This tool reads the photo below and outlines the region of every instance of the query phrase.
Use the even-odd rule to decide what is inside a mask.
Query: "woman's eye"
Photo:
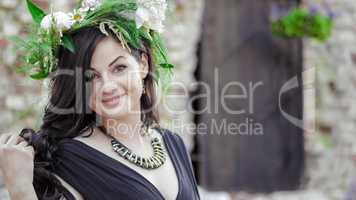
[[[117,65],[113,68],[113,72],[116,73],[121,71],[125,69],[126,68],[128,67],[124,65]]]
[[[98,75],[94,72],[89,71],[85,73],[85,80],[87,81],[91,81],[98,78]]]

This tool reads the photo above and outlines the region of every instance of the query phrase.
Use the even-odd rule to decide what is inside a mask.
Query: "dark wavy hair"
[[[98,43],[108,36],[104,35],[97,27],[89,27],[71,34],[76,48],[75,54],[61,46],[58,53],[58,64],[56,72],[59,72],[67,70],[72,72],[75,71],[75,75],[59,74],[50,77],[50,94],[49,101],[44,111],[43,122],[38,132],[28,128],[23,129],[20,135],[33,146],[35,150],[34,166],[34,176],[33,185],[39,199],[59,199],[64,196],[67,200],[75,200],[74,196],[69,192],[53,174],[52,153],[56,151],[58,142],[62,139],[67,138],[73,138],[85,132],[89,133],[84,137],[89,137],[93,132],[94,126],[101,126],[97,124],[97,114],[93,111],[89,112],[88,97],[90,96],[91,84],[86,75],[86,69],[90,66],[91,58]],[[154,106],[156,102],[154,71],[154,63],[152,57],[152,53],[147,41],[143,41],[144,47],[141,49],[135,49],[131,47],[131,54],[139,61],[143,52],[147,54],[148,60],[148,74],[144,80],[144,85],[146,89],[146,93],[142,95],[140,100],[141,104],[141,119],[147,127],[153,124],[159,125],[159,121],[158,112]],[[70,113],[58,112],[58,109],[72,109]],[[115,38],[119,42],[112,31],[107,30],[111,37]],[[82,86],[78,89],[78,84]]]

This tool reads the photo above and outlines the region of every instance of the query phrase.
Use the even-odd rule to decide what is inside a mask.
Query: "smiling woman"
[[[130,113],[139,112],[140,108],[140,98],[142,94],[144,85],[144,79],[146,78],[148,71],[147,53],[142,53],[141,55],[137,54],[137,59],[126,50],[122,48],[121,44],[117,42],[111,37],[105,37],[97,46],[93,54],[91,61],[91,68],[94,74],[92,77],[93,85],[93,91],[90,100],[90,108],[98,114],[107,117],[115,117],[120,115],[120,113]]]
[[[159,120],[156,108],[155,84],[157,68],[170,66],[165,62],[165,54],[157,52],[162,50],[162,44],[156,44],[158,40],[155,31],[147,29],[145,37],[137,38],[136,45],[125,40],[123,35],[134,37],[136,26],[122,30],[117,26],[124,18],[113,11],[119,7],[125,11],[132,6],[130,0],[122,5],[116,1],[106,0],[101,7],[94,6],[93,1],[84,1],[82,5],[91,5],[86,9],[88,18],[95,16],[95,9],[99,9],[100,13],[93,24],[76,30],[59,33],[69,38],[71,43],[58,46],[54,73],[51,77],[50,99],[44,114],[43,123],[40,130],[36,132],[30,129],[23,129],[20,135],[1,135],[0,140],[0,149],[8,149],[0,152],[0,163],[8,163],[0,166],[3,171],[12,199],[59,199],[64,196],[67,200],[77,199],[146,199],[150,200],[165,199],[200,199],[189,155],[179,135],[159,126]],[[25,174],[17,175],[20,165]],[[45,74],[45,71],[33,76],[37,78]],[[162,1],[151,1],[151,3],[158,3]],[[32,183],[35,188],[29,187]]]

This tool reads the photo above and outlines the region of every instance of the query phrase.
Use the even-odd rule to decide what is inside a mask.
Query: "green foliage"
[[[109,27],[117,36],[123,42],[136,49],[142,49],[144,40],[148,41],[150,47],[153,55],[153,60],[156,68],[155,73],[157,83],[160,79],[163,84],[167,84],[171,78],[172,74],[173,65],[168,62],[167,50],[160,36],[157,32],[148,29],[143,26],[137,29],[135,21],[125,16],[125,13],[131,12],[135,12],[137,8],[137,5],[134,0],[107,0],[102,3],[102,5],[94,11],[88,14],[81,23],[75,24],[71,31],[74,32],[88,26],[97,26],[99,27],[105,25]]]
[[[329,150],[333,148],[333,144],[331,139],[330,136],[321,136],[320,139],[321,144],[323,145],[326,150]]]
[[[137,49],[143,48],[142,43],[140,30],[136,28],[136,25],[134,21],[125,19],[126,18],[120,17],[116,20],[115,21],[115,27],[123,34],[124,38],[126,41],[128,43],[133,47]]]
[[[307,10],[300,8],[296,8],[291,10],[288,15],[278,20],[272,22],[272,31],[274,35],[280,36],[286,38],[299,38],[308,37],[316,39],[322,42],[326,41],[330,37],[333,25],[332,19],[326,16],[319,14],[310,14]]]
[[[60,36],[58,32],[53,29],[49,31],[45,31],[40,29],[38,25],[34,25],[26,39],[23,39],[19,37],[12,37],[10,38],[18,49],[23,55],[23,61],[24,65],[21,67],[16,69],[17,72],[22,73],[29,74],[31,78],[38,80],[47,77],[50,72],[54,69],[57,63],[56,55],[58,47],[60,44]]]
[[[19,119],[22,120],[27,119],[25,118],[31,117],[34,113],[35,115],[35,112],[32,107],[29,107],[25,109],[18,112],[17,113]]]
[[[74,25],[71,31],[75,31],[82,28],[90,26],[98,25],[101,21],[116,18],[121,16],[122,18],[122,12],[134,12],[137,8],[135,1],[129,0],[105,0],[101,5],[93,11],[88,13],[85,17],[83,21]]]
[[[36,5],[30,0],[26,0],[28,9],[30,12],[34,21],[39,24],[40,24],[41,21],[46,14],[45,13],[45,12]]]
[[[17,37],[12,38],[16,45],[23,53],[24,66],[20,67],[16,71],[22,73],[29,74],[32,79],[43,79],[56,69],[58,49],[61,45],[73,53],[75,53],[75,45],[70,35],[86,27],[98,27],[104,34],[108,34],[106,31],[108,28],[115,33],[119,40],[125,44],[129,48],[142,49],[144,40],[148,43],[153,55],[153,63],[155,64],[156,82],[159,78],[163,84],[167,84],[170,80],[172,73],[173,65],[168,63],[167,49],[158,33],[143,26],[137,29],[136,22],[128,14],[134,14],[138,7],[135,0],[104,0],[100,6],[94,10],[87,13],[82,21],[74,23],[70,29],[59,33],[54,26],[48,31],[41,29],[40,23],[45,14],[39,7],[33,4],[31,0],[27,0],[27,5],[35,23],[33,25],[32,30],[26,39],[22,39]]]

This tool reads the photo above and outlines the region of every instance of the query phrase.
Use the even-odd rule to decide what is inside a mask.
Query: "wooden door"
[[[294,125],[283,116],[279,107],[280,100],[283,111],[299,119],[302,119],[303,103],[302,87],[295,88],[287,92],[279,99],[279,93],[282,87],[287,81],[296,76],[301,86],[302,58],[302,40],[286,40],[273,37],[270,31],[270,24],[269,20],[271,4],[276,2],[269,0],[206,0],[206,5],[200,54],[199,79],[211,86],[210,102],[206,99],[200,99],[200,108],[209,107],[211,112],[204,112],[198,116],[198,124],[205,124],[209,128],[204,133],[198,130],[197,141],[199,160],[197,164],[199,181],[201,185],[210,190],[246,190],[256,192],[269,192],[277,190],[290,190],[298,187],[303,172],[304,160],[303,130]],[[230,130],[230,134],[222,135],[221,132],[229,132],[215,129],[213,124],[223,126],[240,126],[236,135]],[[242,96],[234,98],[225,98],[223,104],[220,98],[225,87],[225,94],[237,94]],[[245,132],[240,128],[244,123],[247,128],[262,127],[263,131],[252,130]],[[199,93],[207,94],[205,89],[201,87]]]

